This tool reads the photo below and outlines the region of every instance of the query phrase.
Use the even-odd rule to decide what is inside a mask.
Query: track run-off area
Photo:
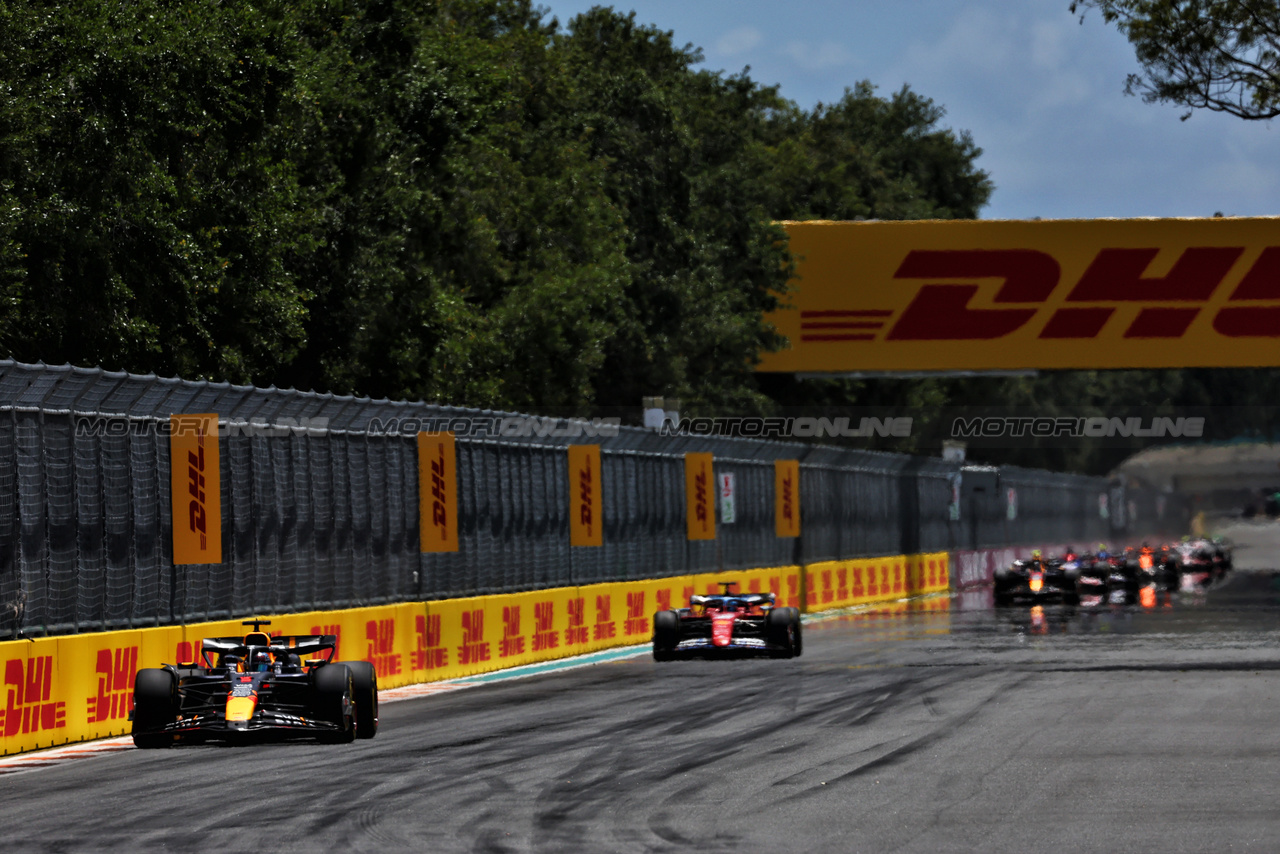
[[[1021,851],[1051,847],[1103,851],[1272,851],[1280,836],[1280,572],[1258,568],[1235,571],[1218,587],[1093,606],[989,607],[978,596],[956,597],[947,611],[853,612],[806,621],[804,657],[793,660],[656,662],[637,648],[503,677],[388,691],[377,738],[348,745],[274,744],[142,751],[120,739],[25,756],[0,768],[0,814],[6,851],[188,850],[247,851]]]

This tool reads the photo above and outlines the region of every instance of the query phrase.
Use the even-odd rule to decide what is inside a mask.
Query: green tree
[[[772,162],[768,181],[774,192],[770,212],[779,219],[932,219],[976,218],[989,199],[993,186],[988,175],[974,165],[981,152],[968,133],[937,127],[946,110],[905,86],[888,99],[877,96],[873,84],[865,81],[848,90],[836,104],[818,104],[812,111],[779,110],[770,130]]]
[[[1140,94],[1146,102],[1165,102],[1187,108],[1184,120],[1196,109],[1207,109],[1247,119],[1270,119],[1280,114],[1280,6],[1273,0],[1072,0],[1071,11],[1080,13],[1083,22],[1085,10],[1097,9],[1105,22],[1116,25],[1133,45],[1143,73],[1129,75],[1125,91]]]
[[[280,8],[225,5],[203,11],[141,0],[130,4],[22,2],[0,11],[0,79],[6,88],[0,112],[0,294],[6,308],[0,347],[18,358],[56,360],[244,381],[264,375],[287,360],[300,339],[306,291],[290,273],[291,259],[311,251],[308,224],[310,208],[272,131],[291,106],[281,97],[289,85],[291,32]]]
[[[558,40],[575,91],[569,112],[594,161],[605,166],[607,194],[623,219],[628,267],[618,308],[616,334],[608,341],[597,381],[600,404],[634,408],[644,394],[676,394],[687,401],[686,410],[729,405],[756,410],[771,404],[756,391],[753,367],[760,351],[781,343],[761,318],[784,288],[789,268],[783,231],[771,221],[760,171],[765,153],[760,137],[770,112],[784,105],[773,89],[761,88],[744,76],[729,77],[692,69],[702,58],[694,48],[674,46],[671,33],[637,23],[634,17],[598,7],[570,22],[568,34]]]

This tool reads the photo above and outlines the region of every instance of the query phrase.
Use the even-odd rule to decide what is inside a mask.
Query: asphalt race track
[[[343,851],[1020,851],[1050,849],[1112,851],[1275,851],[1280,840],[1280,572],[1239,572],[1208,593],[1159,594],[1145,603],[962,610],[973,598],[953,601],[950,612],[846,617],[807,624],[805,656],[795,661],[655,662],[643,657],[385,705],[378,738],[345,746],[279,745],[132,750],[0,776],[0,824],[4,850]]]

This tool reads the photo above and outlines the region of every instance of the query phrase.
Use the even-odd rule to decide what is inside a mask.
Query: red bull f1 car
[[[722,583],[723,593],[714,595],[695,595],[690,598],[689,607],[657,612],[653,622],[653,653],[655,660],[664,661],[683,658],[764,656],[778,658],[791,658],[802,654],[802,634],[800,614],[797,608],[777,607],[774,593],[733,593],[736,582]]]
[[[334,635],[269,636],[260,629],[270,621],[254,620],[243,623],[254,628],[243,637],[204,638],[199,662],[140,669],[135,680],[132,738],[139,748],[163,748],[182,742],[270,740],[306,738],[333,743],[348,743],[357,738],[373,738],[378,728],[378,695],[376,669],[365,661],[332,662],[338,641]]]

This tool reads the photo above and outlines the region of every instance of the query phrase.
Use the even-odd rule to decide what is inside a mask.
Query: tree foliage
[[[1280,6],[1273,0],[1073,0],[1070,9],[1083,17],[1087,9],[1098,9],[1104,21],[1116,25],[1132,44],[1144,72],[1128,76],[1126,92],[1140,94],[1148,102],[1165,102],[1188,108],[1184,120],[1196,109],[1207,109],[1251,120],[1270,119],[1280,114]]]
[[[836,104],[805,111],[749,77],[701,71],[699,53],[630,15],[599,7],[562,25],[526,0],[260,0],[211,6],[174,0],[87,1],[17,0],[0,8],[0,350],[15,358],[506,408],[636,406],[642,394],[680,395],[691,410],[730,406],[757,411],[773,407],[752,371],[760,353],[782,343],[763,320],[790,276],[782,218],[975,216],[991,190],[971,139],[938,127],[942,109],[906,88],[886,100],[861,83]]]

